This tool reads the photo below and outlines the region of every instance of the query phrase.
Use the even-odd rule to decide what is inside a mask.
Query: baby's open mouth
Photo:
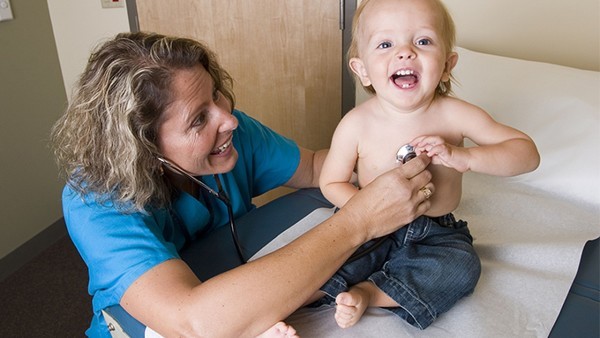
[[[210,154],[213,155],[218,155],[223,153],[231,146],[232,142],[232,138],[230,138],[226,143],[218,147],[212,151],[211,152]]]
[[[406,69],[401,69],[396,72],[390,77],[392,81],[399,87],[403,89],[408,89],[414,87],[418,83],[419,79],[418,74],[414,70]]]

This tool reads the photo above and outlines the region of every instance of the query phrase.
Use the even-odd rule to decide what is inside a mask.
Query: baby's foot
[[[335,319],[338,325],[342,328],[347,328],[352,326],[357,323],[367,309],[369,302],[367,294],[357,288],[352,288],[347,292],[340,293],[336,298],[336,308]]]
[[[299,338],[294,328],[284,322],[279,322],[260,335],[256,338]]]

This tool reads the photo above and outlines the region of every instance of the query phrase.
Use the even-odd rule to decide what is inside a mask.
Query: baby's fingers
[[[426,146],[427,150],[426,149],[428,157],[439,156],[443,158],[450,156],[451,152],[451,151],[447,145],[447,144],[443,143],[442,144],[432,145],[430,145]]]
[[[428,146],[433,146],[445,143],[444,139],[438,136],[421,136],[416,138],[410,143],[416,148],[425,148]]]

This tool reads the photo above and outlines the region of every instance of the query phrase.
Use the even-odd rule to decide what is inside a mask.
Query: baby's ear
[[[444,71],[442,75],[441,82],[446,82],[450,81],[450,78],[451,72],[456,65],[458,61],[458,54],[455,52],[450,52],[445,63],[445,67]]]
[[[369,78],[365,67],[364,64],[360,58],[351,58],[349,62],[350,69],[356,74],[364,87],[367,87],[371,85],[371,82]]]

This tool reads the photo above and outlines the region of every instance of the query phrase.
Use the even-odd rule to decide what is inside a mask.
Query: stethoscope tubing
[[[169,169],[184,176],[197,184],[207,192],[223,202],[226,206],[228,215],[230,228],[236,250],[239,257],[242,263],[246,263],[247,261],[244,256],[240,240],[239,239],[237,233],[232,206],[230,199],[223,189],[219,176],[216,174],[213,175],[219,191],[216,191],[200,180],[173,162],[161,156],[157,156],[157,159]]]

